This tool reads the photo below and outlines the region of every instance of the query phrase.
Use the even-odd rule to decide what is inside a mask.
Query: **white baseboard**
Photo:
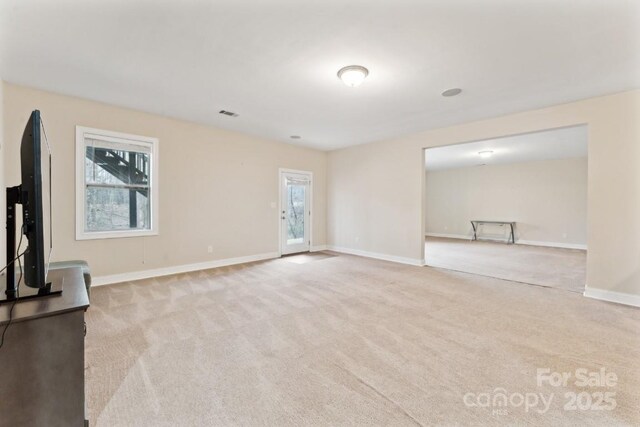
[[[328,246],[326,245],[314,245],[316,246],[311,246],[310,251],[311,252],[313,252],[324,251],[328,249]]]
[[[640,307],[640,295],[636,295],[632,294],[605,290],[593,288],[587,286],[585,290],[583,295],[586,297],[605,301],[618,303],[636,307]]]
[[[547,242],[524,240],[517,240],[516,243],[517,244],[536,246],[551,247],[557,248],[572,249],[587,250],[587,245],[581,244],[562,243],[556,242]]]
[[[327,245],[327,249],[336,252],[353,255],[400,263],[405,264],[417,266],[424,266],[424,261],[421,259],[416,259],[391,255],[376,253],[360,250],[335,246],[331,245]]]
[[[433,237],[448,238],[457,239],[470,240],[472,236],[461,235],[457,234],[453,234],[433,233],[426,233],[425,236],[428,237]]]
[[[221,267],[271,259],[280,257],[277,252],[247,256],[209,261],[198,263],[175,266],[132,272],[104,276],[100,276],[92,278],[92,287],[137,280],[195,271]]]
[[[549,247],[571,249],[587,250],[587,245],[581,244],[577,244],[554,242],[535,241],[518,239],[515,243],[522,245]],[[469,240],[471,239],[471,236],[455,234],[427,233],[424,235],[427,237],[436,237]],[[505,239],[481,238],[481,240],[488,241],[505,242]]]

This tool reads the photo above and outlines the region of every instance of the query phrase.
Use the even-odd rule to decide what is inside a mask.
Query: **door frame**
[[[309,202],[309,252],[312,252],[313,244],[313,184],[314,180],[312,171],[308,171],[283,168],[279,168],[278,173],[278,194],[279,194],[277,207],[278,235],[278,258],[283,256],[282,250],[283,246],[283,229],[282,231],[283,221],[281,218],[283,181],[283,174],[288,173],[307,175],[309,178],[309,192],[308,196]]]
[[[587,169],[589,172],[589,167],[591,155],[591,124],[587,121],[576,121],[575,123],[570,120],[568,124],[531,129],[519,132],[498,133],[491,136],[473,139],[469,139],[455,140],[442,143],[435,143],[432,145],[424,146],[420,147],[421,159],[421,254],[422,266],[429,267],[425,251],[426,223],[426,211],[427,207],[426,186],[426,157],[429,149],[446,147],[503,138],[523,136],[543,132],[584,126],[587,130]],[[588,192],[587,201],[587,240],[586,244],[588,252],[590,238],[588,233],[589,221],[589,189],[592,183],[588,176],[587,181],[587,188]],[[589,288],[586,284],[584,288]],[[587,275],[589,270],[587,266]]]

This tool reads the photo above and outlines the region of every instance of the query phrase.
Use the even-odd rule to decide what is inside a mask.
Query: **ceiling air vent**
[[[239,115],[236,113],[224,110],[220,110],[219,113],[220,114],[232,117],[236,117]]]

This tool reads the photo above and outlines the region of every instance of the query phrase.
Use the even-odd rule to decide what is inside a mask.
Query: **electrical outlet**
[[[270,204],[271,208],[276,208],[276,202],[271,202]]]
[[[210,253],[213,253],[213,248],[212,246],[208,246],[207,250],[209,254]]]
[[[357,243],[359,242],[359,238],[357,235],[354,240],[355,240],[356,244]]]

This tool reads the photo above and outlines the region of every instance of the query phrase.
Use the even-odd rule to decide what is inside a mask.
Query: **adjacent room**
[[[585,125],[425,149],[425,265],[543,286],[552,286],[583,294],[586,280],[588,169],[588,131]]]
[[[0,237],[0,427],[385,426],[640,426],[640,2],[636,0],[338,0],[0,0],[0,211],[4,225]]]

